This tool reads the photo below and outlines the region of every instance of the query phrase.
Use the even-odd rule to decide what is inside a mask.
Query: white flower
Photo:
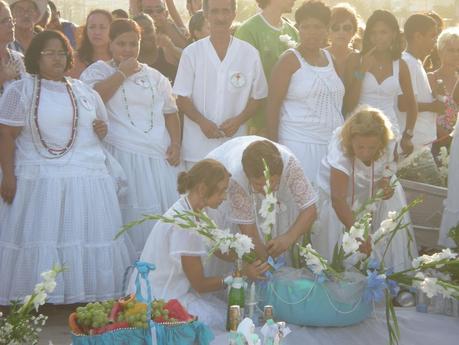
[[[395,211],[389,211],[388,214],[388,218],[392,220],[396,220],[395,219],[397,216],[397,212]]]
[[[452,252],[450,248],[445,248],[447,249],[443,249],[441,253],[438,253],[441,258],[441,260],[446,259],[454,259],[459,255],[456,253]]]
[[[358,250],[360,246],[359,242],[355,239],[347,232],[345,232],[343,236],[342,243],[342,247],[346,255],[347,254],[353,253]]]
[[[37,312],[39,307],[39,306],[44,305],[46,301],[47,295],[45,291],[40,291],[42,292],[37,293],[33,299],[33,303],[36,310]]]
[[[55,270],[51,270],[49,271],[43,272],[41,273],[41,277],[43,278],[45,282],[47,281],[51,281],[56,279],[57,273]]]
[[[414,259],[412,262],[412,266],[415,268],[419,268],[421,265],[426,264],[431,264],[444,260],[451,260],[455,259],[458,255],[450,250],[448,247],[447,249],[443,249],[442,252],[436,253],[430,256],[428,255],[423,255]]]
[[[43,282],[44,288],[47,293],[52,293],[56,287],[57,285],[56,281],[54,280],[48,280],[50,281],[45,281]]]
[[[251,250],[254,249],[254,245],[251,238],[246,235],[245,235],[238,233],[235,236],[235,240],[231,243],[231,248],[235,250],[238,257],[241,258],[246,254],[250,253]]]
[[[390,233],[391,232],[396,228],[397,224],[392,218],[388,218],[388,219],[383,220],[380,225],[380,227],[384,229],[386,233]]]
[[[361,227],[357,226],[352,226],[350,230],[349,231],[349,235],[354,239],[362,239],[363,241],[364,231],[365,229]]]
[[[297,44],[288,34],[284,34],[279,36],[279,40],[284,43],[290,48],[292,48],[296,47]]]
[[[437,278],[434,278],[426,277],[419,285],[422,291],[427,294],[427,297],[431,298],[440,293],[440,289],[442,289],[441,287],[437,285]]]
[[[305,247],[301,247],[300,250],[300,254],[305,260],[306,264],[311,271],[315,274],[318,275],[322,273],[327,267],[327,262],[325,259],[321,258],[320,254],[312,248],[311,244],[309,244]]]

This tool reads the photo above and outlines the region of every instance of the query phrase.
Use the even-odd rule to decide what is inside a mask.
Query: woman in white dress
[[[107,131],[107,115],[99,95],[80,81],[63,77],[64,73],[71,67],[72,61],[70,44],[62,34],[52,31],[45,31],[34,36],[25,58],[26,70],[32,74],[11,84],[6,90],[0,102],[0,158],[2,177],[1,181],[0,218],[0,304],[7,304],[12,300],[24,297],[32,292],[35,284],[41,280],[40,273],[56,265],[65,266],[68,270],[57,278],[57,288],[48,298],[51,303],[73,303],[116,298],[122,296],[122,284],[124,271],[134,257],[134,251],[131,241],[112,240],[122,224],[121,215],[114,181],[108,173],[101,141]]]
[[[151,283],[153,296],[160,299],[178,299],[192,315],[198,316],[199,320],[215,329],[224,330],[227,304],[211,293],[221,291],[226,288],[225,273],[230,274],[230,271],[226,272],[220,271],[216,276],[208,276],[205,267],[208,260],[209,250],[204,239],[192,230],[184,230],[172,224],[159,221],[155,225],[148,239],[140,257],[141,261],[156,264],[156,269],[150,273],[149,278]],[[213,159],[206,159],[197,163],[187,172],[182,172],[178,179],[178,190],[183,196],[166,212],[164,216],[173,216],[175,212],[194,211],[198,212],[210,208],[217,208],[225,198],[230,176],[228,172],[223,165]],[[263,279],[263,275],[269,268],[268,264],[258,260],[254,264],[244,266],[244,273],[252,279]],[[230,254],[224,255],[217,251],[216,255],[223,260],[234,261],[234,256]],[[129,291],[135,291],[134,281],[138,272],[134,272],[131,277]]]
[[[296,24],[299,29],[300,45],[285,52],[273,70],[271,80],[268,99],[267,116],[269,138],[288,147],[298,159],[309,181],[315,184],[321,160],[326,155],[328,143],[334,130],[343,124],[343,117],[341,112],[344,94],[344,86],[335,69],[332,57],[327,50],[322,49],[323,45],[327,38],[330,18],[330,9],[321,2],[305,2],[295,13]]]
[[[388,119],[378,110],[374,108],[363,107],[358,109],[342,126],[336,130],[330,143],[327,156],[322,162],[318,180],[320,191],[319,216],[318,225],[312,235],[312,246],[331,261],[335,244],[341,241],[344,230],[349,230],[355,221],[353,213],[381,189],[384,191],[383,200],[376,203],[373,218],[372,226],[374,231],[378,229],[381,222],[388,217],[388,211],[400,211],[406,204],[404,193],[400,184],[394,181],[396,164],[394,158],[394,149],[395,143]],[[411,267],[412,258],[416,256],[416,244],[409,240],[408,230],[414,242],[414,235],[411,225],[407,231],[401,231],[394,237],[384,261],[387,268],[392,267],[396,272]],[[403,222],[410,223],[410,218],[407,214]],[[378,253],[378,257],[382,258],[382,253]],[[390,187],[395,182],[395,188]]]
[[[143,214],[163,214],[179,197],[176,188],[176,180],[179,171],[177,167],[180,161],[180,128],[175,101],[172,95],[170,82],[156,70],[138,62],[140,31],[138,24],[132,20],[120,19],[112,23],[110,30],[111,48],[113,60],[107,62],[99,61],[91,65],[83,72],[81,79],[92,86],[100,94],[106,105],[109,116],[110,131],[106,139],[106,147],[119,162],[125,171],[128,181],[127,197],[121,203],[123,222],[127,223],[141,218]],[[140,253],[151,230],[151,224],[141,224],[130,235],[138,253]]]
[[[376,10],[367,21],[365,33],[363,39],[363,45],[361,54],[350,57],[345,76],[346,93],[344,101],[345,112],[350,113],[359,105],[369,105],[382,111],[390,121],[395,138],[400,144],[401,151],[405,154],[410,154],[413,150],[413,145],[411,141],[417,116],[417,104],[413,92],[408,66],[401,58],[402,40],[398,23],[393,14],[385,10]],[[396,110],[398,106],[397,99],[402,93],[404,97],[407,116],[405,128],[400,128]]]
[[[257,136],[247,136],[232,139],[209,153],[208,158],[213,158],[224,165],[231,175],[228,193],[228,200],[218,209],[218,220],[224,224],[231,226],[235,231],[243,233],[249,236],[253,239],[256,251],[259,257],[264,260],[269,256],[276,258],[288,251],[309,229],[316,218],[316,206],[317,196],[312,186],[302,170],[300,162],[286,147]],[[261,203],[265,196],[263,189],[265,183],[263,159],[265,160],[270,170],[271,177],[270,182],[278,200],[278,207],[275,224],[272,233],[272,240],[266,243],[260,225],[264,221],[259,215]],[[286,256],[286,262],[291,264],[290,256]]]

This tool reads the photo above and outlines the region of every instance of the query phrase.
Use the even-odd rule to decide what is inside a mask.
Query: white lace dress
[[[227,200],[217,209],[216,221],[220,224],[232,227],[234,231],[239,232],[238,225],[245,224],[260,224],[263,220],[259,213],[264,196],[253,191],[245,174],[242,167],[242,155],[247,146],[253,142],[267,139],[256,136],[248,136],[232,139],[210,153],[206,158],[212,158],[223,164],[231,174]],[[278,190],[276,194],[279,205],[279,211],[277,215],[276,224],[273,230],[273,239],[288,231],[297,218],[300,212],[315,204],[317,200],[317,194],[303,171],[301,164],[298,160],[285,146],[275,143],[281,154],[284,166]],[[262,230],[257,225],[260,237],[263,241]],[[286,258],[288,262],[291,258]]]
[[[330,143],[327,156],[323,160],[320,168],[318,181],[320,197],[318,221],[312,235],[312,246],[328,259],[331,260],[335,244],[341,241],[345,227],[338,218],[332,205],[331,198],[330,176],[332,167],[346,174],[349,179],[348,185],[347,202],[355,211],[376,193],[376,184],[381,178],[394,176],[395,166],[393,153],[395,142],[391,142],[386,150],[385,154],[371,165],[367,166],[357,159],[352,159],[346,156],[342,149],[341,128],[338,128],[334,133]],[[391,267],[397,271],[411,267],[412,257],[415,257],[417,253],[413,230],[409,225],[408,231],[402,231],[397,234],[389,248],[384,261],[387,268]],[[377,230],[381,222],[386,219],[389,211],[398,211],[407,204],[402,186],[397,181],[394,194],[389,200],[384,200],[376,204],[376,209],[373,213],[373,231]],[[404,223],[410,223],[410,218],[408,214],[404,218]],[[376,258],[382,257],[382,253],[377,252]],[[409,241],[410,235],[414,241]]]
[[[454,247],[455,245],[453,241],[448,236],[450,229],[457,226],[459,223],[459,195],[453,186],[456,186],[459,181],[459,139],[458,128],[459,121],[457,121],[454,132],[450,152],[450,158],[448,170],[448,191],[447,198],[444,205],[444,209],[442,219],[438,244],[447,247]]]
[[[279,143],[288,147],[300,162],[305,174],[312,183],[316,184],[317,175],[321,160],[325,157],[330,139],[334,130],[343,124],[343,117],[341,112],[344,94],[344,85],[335,71],[332,59],[328,51],[322,50],[328,61],[328,65],[324,67],[310,66],[296,49],[290,49],[299,60],[301,67],[292,75],[286,96],[281,107],[279,126]]]
[[[126,79],[110,100],[106,104],[109,120],[109,132],[105,141],[107,149],[118,161],[125,171],[128,182],[128,188],[126,197],[120,201],[124,224],[139,219],[145,214],[163,214],[179,197],[176,185],[177,177],[180,167],[173,167],[166,161],[166,152],[171,140],[165,124],[165,114],[177,113],[177,109],[171,90],[170,82],[156,70],[142,64],[141,70]],[[87,68],[81,75],[81,80],[92,86],[98,82],[106,79],[116,72],[116,68],[104,61],[98,61]],[[135,246],[137,253],[140,254],[151,231],[152,223],[145,223],[135,227],[128,234]]]
[[[22,298],[32,292],[35,284],[42,280],[40,273],[58,265],[66,266],[68,271],[58,276],[56,290],[50,295],[49,302],[63,304],[116,298],[122,295],[122,284],[124,271],[134,258],[134,249],[129,239],[112,240],[122,224],[114,180],[108,175],[102,145],[93,129],[92,122],[97,118],[107,121],[106,111],[100,98],[93,90],[77,80],[71,81],[76,99],[79,116],[76,139],[71,150],[61,158],[49,159],[47,152],[39,140],[31,112],[34,89],[34,79],[29,76],[8,86],[0,102],[0,123],[12,127],[23,127],[15,142],[15,173],[17,180],[17,190],[12,204],[8,205],[0,197],[0,304],[7,305],[10,300]],[[43,80],[38,110],[38,125],[45,141],[59,147],[65,146],[71,134],[73,109],[65,83]]]
[[[369,105],[382,111],[386,116],[392,125],[392,129],[396,138],[399,140],[402,132],[396,110],[398,105],[397,98],[402,92],[399,80],[400,60],[395,60],[392,65],[392,76],[387,77],[380,85],[373,74],[369,72],[365,73],[364,79],[362,83],[362,89],[359,104],[364,105]]]
[[[223,332],[226,318],[226,303],[218,298],[212,293],[200,294],[193,290],[189,281],[182,267],[181,256],[200,256],[205,269],[209,259],[208,255],[209,251],[202,237],[198,235],[192,230],[184,230],[172,224],[157,222],[146,242],[140,258],[141,261],[156,264],[156,269],[149,274],[149,279],[152,289],[153,297],[161,299],[179,299],[190,314],[198,316],[199,320],[213,328]],[[186,196],[182,196],[166,213],[165,216],[171,216],[177,211],[190,211],[191,209]],[[138,272],[134,272],[131,276],[128,290],[135,293],[135,279]],[[221,276],[225,273],[221,272],[217,275]]]

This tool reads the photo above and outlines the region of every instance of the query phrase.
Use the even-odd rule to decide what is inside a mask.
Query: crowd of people
[[[150,276],[156,298],[179,298],[191,312],[208,324],[222,327],[225,316],[223,302],[210,293],[225,289],[225,278],[231,271],[224,261],[234,262],[234,255],[218,253],[216,260],[203,260],[209,252],[200,236],[163,222],[138,224],[124,237],[113,239],[122,226],[149,214],[170,214],[176,210],[206,210],[219,226],[251,236],[259,260],[242,268],[251,280],[263,279],[268,268],[267,258],[284,256],[288,265],[292,264],[289,254],[294,244],[309,236],[313,247],[330,260],[336,243],[342,240],[343,230],[352,228],[356,209],[382,190],[382,198],[373,211],[373,229],[377,229],[387,213],[407,206],[403,189],[396,177],[397,161],[426,146],[435,153],[440,147],[452,145],[449,181],[458,182],[457,140],[452,138],[459,102],[459,27],[444,28],[440,17],[435,12],[411,14],[400,30],[398,19],[388,10],[377,10],[364,23],[351,5],[343,3],[331,8],[320,0],[308,0],[299,5],[292,22],[283,15],[291,13],[296,0],[256,0],[261,11],[236,26],[236,0],[188,0],[189,25],[185,25],[172,0],[132,0],[130,10],[92,10],[81,27],[62,19],[54,2],[43,0],[0,0],[0,180],[0,306],[28,294],[40,279],[40,273],[57,264],[67,266],[49,302],[65,304],[122,297],[123,275],[136,258],[153,263],[158,267]],[[412,226],[397,235],[384,258],[386,266],[398,271],[408,268],[417,252]],[[276,192],[279,208],[272,238],[266,242],[260,231],[260,209],[265,191],[264,162],[270,169],[270,184]],[[459,203],[454,195],[448,195],[442,232],[443,244],[448,245],[445,233],[459,222]],[[362,243],[363,252],[369,243]]]

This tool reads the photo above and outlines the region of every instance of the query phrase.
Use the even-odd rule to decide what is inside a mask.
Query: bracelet
[[[365,77],[365,72],[362,72],[357,70],[355,71],[354,71],[353,75],[355,79],[359,80],[363,80]]]
[[[126,75],[122,70],[118,69],[117,71],[120,75],[121,74],[124,79],[124,80],[128,78],[127,77]]]

